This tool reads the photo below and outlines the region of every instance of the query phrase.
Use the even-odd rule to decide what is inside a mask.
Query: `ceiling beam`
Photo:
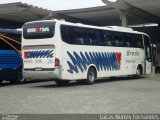
[[[138,7],[131,4],[126,0],[118,0],[115,2],[110,2],[107,0],[102,0],[103,2],[111,6],[120,11],[125,11],[129,14],[128,15],[130,14],[140,17],[145,20],[150,21],[148,22],[153,22],[159,24],[160,22],[160,18],[146,11],[139,8]]]
[[[59,19],[63,19],[70,22],[77,23],[81,23],[90,25],[103,26],[101,24],[93,22],[79,18],[74,17],[60,13],[57,13],[54,17],[54,18]]]

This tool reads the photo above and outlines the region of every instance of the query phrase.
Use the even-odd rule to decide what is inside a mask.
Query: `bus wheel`
[[[135,78],[140,78],[142,74],[142,68],[139,66],[138,65],[136,72]]]
[[[96,70],[94,68],[90,67],[87,74],[86,84],[87,84],[89,85],[94,84],[96,77]]]
[[[22,83],[26,80],[23,78],[22,72],[19,72],[17,76],[17,81],[18,83]]]
[[[10,81],[12,85],[13,84],[17,84],[25,82],[24,81],[24,79],[21,72],[17,73],[17,74],[16,78]]]
[[[0,80],[0,84],[2,84],[3,80]]]
[[[69,81],[65,80],[55,80],[56,84],[59,85],[65,85],[69,84]]]

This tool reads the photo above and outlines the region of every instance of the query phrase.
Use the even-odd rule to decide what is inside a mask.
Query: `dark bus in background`
[[[12,83],[17,83],[21,81],[22,79],[22,65],[21,48],[21,32],[20,30],[10,29],[0,29],[0,82],[1,84],[4,80],[6,81],[10,81]]]

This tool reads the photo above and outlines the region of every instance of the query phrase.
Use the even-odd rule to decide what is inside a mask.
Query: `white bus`
[[[67,22],[63,20],[44,20],[42,21],[36,21],[25,23],[23,27],[22,49],[24,69],[23,70],[23,74],[25,79],[55,79],[56,84],[62,84],[69,83],[70,80],[85,80],[86,84],[93,84],[96,79],[102,78],[122,76],[127,76],[131,75],[139,77],[143,74],[150,74],[152,71],[152,56],[151,43],[148,35],[147,34],[135,31],[129,28],[117,27],[113,26],[109,27],[102,27],[86,25],[78,23],[73,23]]]

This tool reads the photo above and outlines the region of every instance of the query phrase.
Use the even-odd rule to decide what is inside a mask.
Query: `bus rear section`
[[[56,45],[56,39],[54,38],[55,34],[54,32],[55,26],[55,22],[47,21],[40,21],[42,22],[38,22],[26,23],[23,27],[23,32],[22,49],[23,55],[22,53],[23,59],[23,75],[25,79],[31,79],[29,80],[38,79],[48,79],[59,78],[60,76],[60,61],[56,56],[56,48],[55,43]]]
[[[12,83],[16,83],[21,81],[22,79],[22,65],[21,48],[21,31],[19,31],[11,29],[0,29],[0,82],[7,81],[11,81]]]

